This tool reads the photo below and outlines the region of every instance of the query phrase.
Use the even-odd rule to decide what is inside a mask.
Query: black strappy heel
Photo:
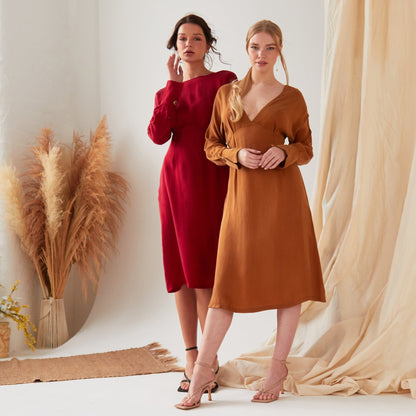
[[[181,387],[182,383],[186,382],[190,384],[191,382],[191,381],[187,375],[185,371],[184,371],[183,375],[184,379],[180,381],[180,384],[177,390],[179,392],[181,392],[188,393],[188,389],[184,389]],[[190,351],[198,348],[197,346],[193,346],[193,347],[186,348],[185,351]]]

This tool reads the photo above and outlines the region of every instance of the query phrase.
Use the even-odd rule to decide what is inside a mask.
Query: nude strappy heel
[[[281,394],[284,394],[283,384],[288,374],[288,369],[285,360],[278,360],[274,358],[271,359],[281,362],[280,363],[285,367],[286,371],[286,375],[282,377],[274,384],[269,388],[266,390],[262,387],[257,394],[266,394],[270,393],[274,396],[270,399],[263,399],[265,400],[258,399],[254,399],[254,397],[251,401],[253,402],[262,403],[269,403],[278,400],[279,396],[278,397],[275,393],[271,393],[277,386],[281,385],[281,391],[280,389]]]
[[[199,407],[201,403],[201,398],[205,390],[208,392],[208,401],[212,401],[211,393],[212,389],[212,385],[216,380],[216,374],[215,370],[209,364],[202,362],[196,361],[194,365],[199,365],[208,368],[212,371],[214,376],[213,379],[197,388],[195,393],[191,395],[188,393],[184,400],[189,399],[198,398],[198,400],[195,400],[191,405],[187,406],[180,403],[175,405],[176,408],[183,410],[188,410]]]
[[[183,378],[180,382],[180,384],[177,390],[179,392],[183,392],[188,393],[191,380],[186,373],[186,371],[185,370],[183,374]],[[213,393],[217,391],[219,387],[217,381],[214,381],[211,389],[211,393]],[[186,352],[198,349],[198,347],[197,346],[193,346],[185,349]],[[182,388],[182,383],[186,383],[184,382],[188,383],[188,389]],[[217,370],[215,372],[215,376],[217,376],[220,368],[218,364]],[[209,391],[205,390],[204,392],[205,394]]]

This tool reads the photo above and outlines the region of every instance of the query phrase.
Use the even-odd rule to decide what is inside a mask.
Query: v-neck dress
[[[219,89],[215,100],[211,121],[206,134],[205,152],[208,158],[218,165],[228,165],[231,169],[220,234],[214,289],[209,307],[221,308],[235,312],[250,312],[291,307],[308,300],[325,301],[325,297],[319,255],[307,195],[298,165],[306,164],[313,156],[311,137],[306,104],[300,90],[286,85],[282,92],[263,107],[251,121],[245,112],[238,122],[230,122],[228,102],[231,86],[227,85]],[[276,169],[266,170],[260,168],[252,170],[238,164],[237,152],[243,148],[252,148],[264,152],[273,146],[281,148],[286,154],[286,159]]]
[[[223,85],[236,79],[236,75],[229,71],[220,71],[183,82],[168,81],[166,87],[156,93],[154,112],[148,128],[148,135],[157,144],[162,144],[171,139],[170,145],[163,162],[160,178],[159,195],[159,207],[161,222],[163,258],[167,292],[176,292],[184,285],[190,288],[213,288],[219,231],[228,181],[228,169],[216,166],[207,160],[204,152],[205,132],[210,120],[214,98],[218,89]]]

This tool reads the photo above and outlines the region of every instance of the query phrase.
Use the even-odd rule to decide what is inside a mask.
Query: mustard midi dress
[[[298,165],[306,164],[313,157],[311,135],[306,104],[300,90],[286,85],[280,95],[265,105],[252,121],[245,113],[238,122],[230,122],[228,100],[231,87],[229,83],[218,90],[214,104],[212,117],[206,133],[205,151],[208,158],[216,164],[230,166],[230,173],[220,233],[213,295],[209,306],[237,312],[250,312],[291,307],[308,300],[326,301],[317,246],[307,195]],[[237,152],[243,148],[252,148],[264,152],[272,146],[278,146],[286,152],[286,160],[275,169],[267,170],[260,168],[254,170],[238,165]]]

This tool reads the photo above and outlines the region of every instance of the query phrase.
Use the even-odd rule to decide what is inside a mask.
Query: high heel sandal
[[[187,393],[189,388],[189,386],[188,385],[188,389],[186,389],[182,388],[182,383],[184,383],[186,382],[190,384],[191,383],[191,379],[187,376],[186,372],[184,370],[183,377],[184,377],[180,382],[180,384],[177,390],[179,392],[183,392]],[[193,346],[193,347],[186,348],[185,351],[189,351],[194,350],[199,348],[197,346]]]
[[[176,408],[183,410],[188,410],[199,407],[201,403],[201,397],[206,389],[208,393],[208,401],[212,401],[211,393],[212,389],[212,385],[216,379],[216,371],[207,363],[195,361],[195,365],[199,365],[208,368],[212,371],[214,376],[213,379],[197,388],[195,393],[191,395],[188,393],[184,400],[191,399],[195,398],[199,396],[199,399],[194,401],[191,405],[187,406],[180,403],[175,405]]]
[[[279,393],[284,394],[284,390],[283,386],[284,382],[287,377],[288,373],[288,369],[285,360],[278,360],[274,358],[272,358],[272,359],[280,362],[286,369],[286,375],[282,377],[274,384],[269,388],[266,390],[262,387],[257,394],[261,395],[262,394],[272,394],[274,397],[270,399],[254,399],[253,397],[252,402],[263,403],[269,403],[278,400],[279,396],[278,397],[275,393],[271,393],[277,386],[281,385],[281,389]]]
[[[214,381],[213,382],[213,387],[211,389],[211,393],[212,393],[216,392],[219,386],[217,382],[218,381]],[[219,369],[220,368],[218,364],[217,370],[215,372],[215,379],[213,380],[215,380],[217,375],[218,375]],[[203,392],[205,393],[208,391]]]
[[[185,370],[183,374],[183,378],[180,382],[180,384],[176,391],[180,392],[184,392],[186,393],[190,390],[188,385],[188,389],[184,389],[181,384],[187,382],[185,383],[191,384],[191,380],[187,375]],[[218,383],[215,380],[211,389],[211,393],[213,393],[217,391],[219,387]],[[186,348],[185,351],[190,351],[198,348],[197,346],[193,346],[193,347]],[[219,364],[215,372],[215,376],[217,376],[219,371]],[[208,393],[208,390],[205,390],[204,393]]]

